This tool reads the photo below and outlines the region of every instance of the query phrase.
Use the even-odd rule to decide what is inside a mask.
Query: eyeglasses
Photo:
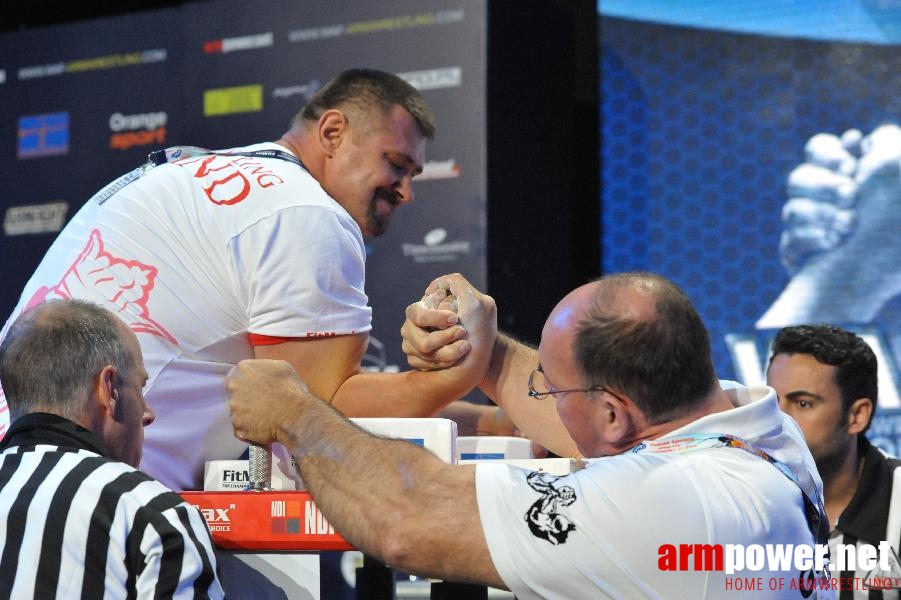
[[[574,392],[583,392],[606,391],[610,392],[606,388],[599,386],[591,388],[558,390],[552,389],[545,391],[538,391],[535,386],[536,381],[545,388],[547,388],[543,371],[540,365],[531,372],[528,381],[528,396],[537,399],[542,400],[549,396]]]

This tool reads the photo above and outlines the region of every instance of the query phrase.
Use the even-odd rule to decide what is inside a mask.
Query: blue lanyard
[[[636,453],[647,451],[658,453],[681,453],[710,448],[725,447],[743,450],[755,456],[762,458],[775,467],[797,486],[801,492],[804,501],[805,515],[809,529],[818,544],[827,544],[829,536],[828,522],[821,498],[817,497],[815,503],[810,497],[795,475],[785,463],[773,457],[746,440],[727,434],[684,434],[676,437],[642,441],[627,452]]]
[[[212,155],[278,159],[293,163],[308,172],[310,172],[299,158],[288,152],[277,149],[267,149],[243,152],[218,152],[192,146],[175,146],[169,148],[155,150],[148,154],[148,160],[141,166],[118,178],[96,193],[88,202],[96,200],[98,204],[102,204],[119,191],[148,172],[155,167],[177,160],[199,156],[207,156]]]

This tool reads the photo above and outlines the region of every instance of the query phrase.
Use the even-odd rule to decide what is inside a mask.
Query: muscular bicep
[[[276,344],[254,346],[254,354],[256,358],[285,360],[292,365],[316,396],[330,402],[338,389],[348,378],[360,372],[360,365],[368,344],[368,333],[319,338],[300,338]]]

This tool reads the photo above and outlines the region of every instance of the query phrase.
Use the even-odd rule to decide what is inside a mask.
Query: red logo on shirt
[[[28,302],[26,310],[46,300],[77,298],[95,302],[104,306],[119,316],[137,333],[147,333],[161,337],[177,345],[175,338],[150,317],[147,302],[157,274],[157,268],[137,261],[118,258],[104,250],[104,243],[99,230],[93,229],[84,249],[57,285],[41,287]]]
[[[246,157],[235,158],[221,155],[210,155],[197,158],[188,158],[174,161],[174,164],[184,168],[196,166],[192,176],[203,181],[203,191],[211,203],[219,205],[234,205],[247,198],[254,183],[261,188],[266,188],[284,183],[284,180],[274,173],[268,170],[259,162]]]

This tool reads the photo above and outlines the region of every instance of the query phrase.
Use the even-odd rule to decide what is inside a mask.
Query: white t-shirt
[[[801,572],[764,569],[727,572],[706,569],[691,556],[685,570],[662,570],[659,561],[669,555],[663,545],[722,544],[815,544],[803,512],[803,502],[799,486],[767,460],[740,449],[721,446],[680,452],[637,452],[591,460],[586,469],[558,478],[502,464],[485,463],[478,465],[476,478],[479,511],[491,556],[501,578],[520,600],[539,598],[648,598],[683,599],[750,597],[803,599],[801,592],[790,588]],[[660,439],[684,439],[687,434],[729,434],[747,441],[788,466],[812,498],[822,498],[822,484],[798,426],[779,410],[773,390],[762,388],[753,390],[734,389],[727,391],[739,407],[704,417]],[[809,598],[832,598],[832,592],[819,591]],[[745,591],[759,583],[763,590]]]
[[[300,165],[274,158],[207,155],[184,158],[155,168],[101,204],[89,200],[62,231],[28,283],[13,316],[44,299],[72,297],[95,301],[118,313],[138,335],[149,376],[144,395],[157,420],[145,430],[143,470],[174,490],[199,489],[205,460],[237,458],[246,447],[233,436],[224,397],[223,378],[233,364],[254,354],[247,334],[294,338],[349,334],[371,330],[371,313],[364,290],[365,248],[360,228]],[[271,142],[222,152],[245,152],[285,149]]]

